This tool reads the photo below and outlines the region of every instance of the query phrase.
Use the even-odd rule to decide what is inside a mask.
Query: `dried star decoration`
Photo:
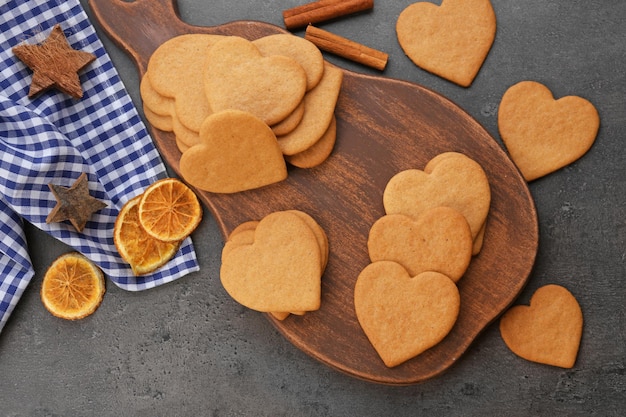
[[[46,223],[59,222],[69,220],[77,231],[81,232],[92,214],[107,206],[107,205],[89,194],[87,174],[83,172],[73,185],[69,188],[60,186],[53,184],[47,184],[54,195],[57,203],[46,219]]]
[[[32,98],[38,94],[51,88],[55,88],[75,98],[81,98],[83,94],[78,72],[97,58],[94,54],[73,49],[68,43],[60,25],[56,25],[48,37],[43,43],[35,45],[22,44],[12,48],[13,53],[33,71],[33,76],[28,96]]]

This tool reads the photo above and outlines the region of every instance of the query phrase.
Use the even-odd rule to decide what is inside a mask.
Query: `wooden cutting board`
[[[535,207],[527,185],[513,164],[494,139],[469,115],[449,100],[421,86],[402,81],[360,74],[345,70],[345,77],[337,107],[337,142],[333,154],[325,163],[313,169],[290,168],[288,180],[261,189],[223,196],[195,190],[217,221],[225,237],[240,223],[263,216],[276,210],[299,209],[311,214],[327,232],[330,245],[330,258],[323,278],[321,310],[301,316],[292,316],[281,322],[268,315],[268,320],[294,345],[323,363],[357,378],[385,384],[405,385],[420,382],[439,374],[457,362],[479,333],[497,318],[516,298],[526,283],[534,263],[538,245],[538,227]],[[492,203],[482,250],[458,284],[461,296],[461,311],[456,325],[442,342],[419,356],[391,370],[384,365],[362,331],[354,313],[353,290],[358,274],[369,262],[366,243],[370,226],[384,214],[382,192],[389,179],[401,170],[412,168],[422,169],[431,158],[445,151],[461,152],[479,162],[487,173],[492,191]],[[269,34],[285,32],[282,28],[260,22],[238,21],[214,27],[191,26],[181,21],[175,0],[138,0],[131,2],[112,0],[89,0],[95,16],[104,31],[135,61],[140,77],[145,73],[150,56],[161,43],[175,36],[188,33],[205,33],[241,36],[252,40]],[[164,159],[178,174],[180,154],[170,133],[151,129],[152,136]]]

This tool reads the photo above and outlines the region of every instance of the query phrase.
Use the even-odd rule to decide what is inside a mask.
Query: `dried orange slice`
[[[70,320],[81,319],[93,313],[101,303],[105,292],[105,282],[103,273],[94,263],[78,252],[71,252],[56,259],[49,267],[44,276],[40,294],[43,304],[50,313],[57,317]]]
[[[165,242],[158,240],[147,234],[143,227],[139,224],[139,215],[138,208],[141,196],[137,196],[126,203],[122,208],[119,213],[114,226],[114,232],[113,236],[115,245],[120,255],[130,266],[135,275],[142,275],[152,272],[169,261],[176,253],[179,246],[179,242]]]
[[[190,235],[200,222],[202,218],[202,209],[197,197],[189,187],[179,180],[174,178],[167,178],[155,182],[146,189],[142,195],[138,208],[140,223],[147,233],[156,239],[167,242],[179,241]]]

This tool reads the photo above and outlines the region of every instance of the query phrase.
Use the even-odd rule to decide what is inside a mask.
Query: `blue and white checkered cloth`
[[[107,277],[124,290],[136,291],[151,288],[176,279],[199,269],[191,239],[186,239],[175,258],[155,273],[137,278],[120,257],[113,242],[113,226],[119,210],[126,201],[139,194],[154,181],[167,175],[159,155],[98,36],[78,0],[10,0],[0,7],[0,330],[2,329],[20,297],[34,274],[23,230],[23,222],[27,221],[84,254],[100,266]],[[82,99],[78,100],[53,89],[31,99],[27,96],[33,72],[12,53],[12,48],[23,42],[31,44],[42,42],[56,24],[60,24],[72,48],[95,54],[97,59],[79,72],[84,93]],[[83,171],[88,174],[90,194],[108,205],[94,214],[80,234],[67,222],[45,224],[46,217],[57,203],[47,184],[70,187]]]

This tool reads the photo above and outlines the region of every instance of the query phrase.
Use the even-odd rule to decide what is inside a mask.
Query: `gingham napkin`
[[[166,176],[165,167],[100,40],[78,0],[10,0],[0,7],[0,331],[4,325],[34,273],[22,227],[27,221],[84,254],[100,266],[107,277],[121,288],[132,291],[145,290],[176,279],[199,269],[191,239],[186,239],[175,258],[155,273],[137,278],[119,256],[112,239],[114,222],[121,206],[156,180]],[[22,42],[39,43],[45,39],[56,24],[60,24],[72,48],[95,54],[97,59],[79,72],[84,97],[78,100],[53,89],[31,99],[27,96],[33,72],[12,54],[12,48]],[[80,234],[67,222],[46,224],[46,217],[57,203],[47,184],[70,187],[83,171],[88,175],[90,195],[106,203],[107,207],[93,214]]]

